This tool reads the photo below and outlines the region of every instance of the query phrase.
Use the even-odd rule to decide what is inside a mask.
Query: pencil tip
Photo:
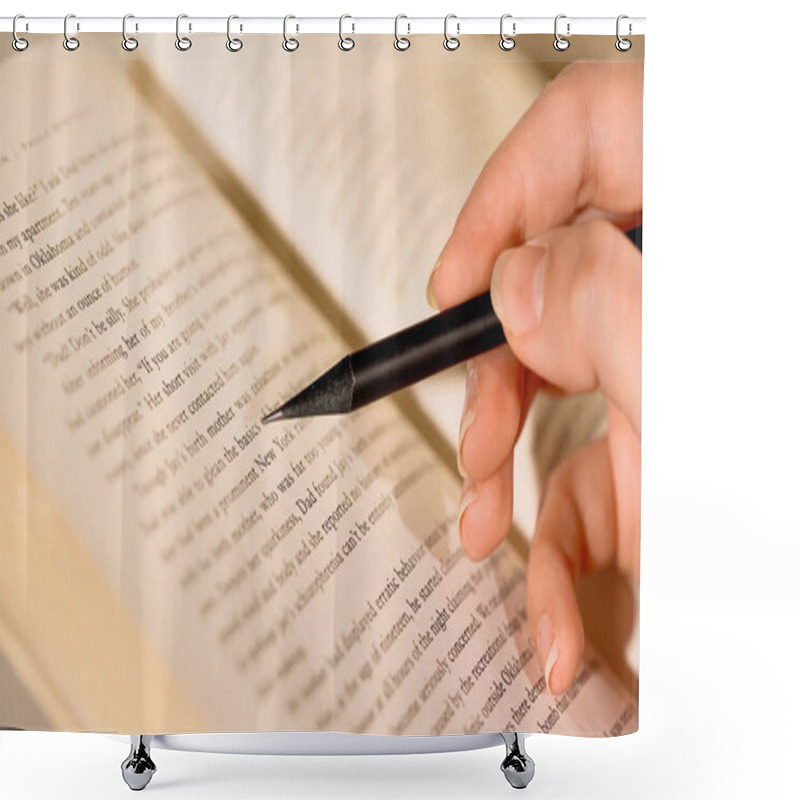
[[[267,424],[273,421],[279,420],[284,417],[283,407],[281,407],[262,417],[262,424]]]

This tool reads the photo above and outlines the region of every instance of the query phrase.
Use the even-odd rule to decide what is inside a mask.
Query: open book
[[[476,38],[455,55],[420,39],[408,53],[396,53],[382,37],[361,37],[354,53],[343,54],[324,36],[287,55],[273,37],[260,37],[232,55],[214,37],[178,54],[170,36],[148,37],[147,53],[125,54],[117,36],[94,36],[78,53],[64,52],[58,36],[35,42],[37,59],[5,53],[2,68],[0,137],[1,475],[0,646],[57,730],[151,733],[302,730],[428,735],[508,731],[611,735],[637,729],[636,698],[589,645],[572,687],[558,698],[548,694],[526,620],[524,540],[516,533],[484,563],[470,563],[459,544],[457,517],[460,487],[451,440],[458,425],[461,385],[442,379],[349,416],[261,425],[260,418],[353,347],[430,313],[423,298],[426,276],[481,165],[545,82],[536,65]],[[0,725],[14,727],[0,697]]]

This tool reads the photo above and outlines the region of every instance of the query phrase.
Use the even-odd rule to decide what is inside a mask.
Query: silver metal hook
[[[629,19],[628,15],[621,15],[617,17],[616,26],[616,38],[617,40],[615,44],[616,49],[621,52],[627,52],[632,46],[632,42],[628,39],[620,37],[620,22],[624,19]],[[629,36],[632,30],[630,22],[628,28]]]
[[[283,30],[283,39],[282,48],[288,52],[295,52],[299,47],[299,41],[295,38],[288,37],[287,32],[287,26],[289,19],[294,20],[297,18],[292,15],[288,15],[284,17]],[[299,32],[299,25],[295,27]]]
[[[402,14],[397,16],[396,15],[394,30],[395,37],[394,46],[398,51],[404,51],[409,49],[411,45],[410,39],[408,38],[399,36],[399,19],[408,19],[406,15]],[[408,34],[410,35],[410,23],[407,23]]]
[[[564,14],[560,14],[555,17],[554,26],[554,33],[555,37],[554,44],[554,48],[559,51],[564,51],[568,48],[570,44],[569,40],[560,36],[558,30],[558,24],[560,19],[565,19],[568,17]],[[567,36],[570,36],[570,23],[567,21]]]
[[[190,38],[181,34],[180,29],[180,23],[182,19],[188,18],[188,14],[179,14],[176,19],[176,38],[175,45],[177,49],[184,52],[190,49],[192,45],[192,42]],[[191,32],[191,25],[189,29]]]
[[[67,14],[64,19],[64,36],[63,47],[70,52],[77,50],[80,45],[78,38],[68,34],[68,20],[76,18],[76,14]],[[76,25],[76,30],[79,30],[79,26]]]
[[[509,51],[513,49],[516,43],[514,39],[508,36],[504,32],[504,23],[506,19],[512,18],[512,14],[503,14],[500,20],[500,36],[499,47],[505,51]],[[512,21],[512,35],[516,34],[516,25]]]
[[[235,19],[239,19],[238,15],[229,15],[227,22],[227,31],[226,29],[227,37],[226,48],[231,52],[237,52],[241,50],[243,46],[242,40],[238,38],[232,38],[231,33],[231,22]],[[240,30],[241,32],[241,25]]]
[[[139,43],[137,39],[127,35],[127,21],[134,18],[134,15],[130,14],[126,14],[123,18],[122,25],[122,40],[121,45],[123,49],[129,52],[136,50]]]
[[[25,19],[24,15],[19,14],[14,16],[12,24],[12,33],[13,37],[12,44],[13,49],[18,52],[22,52],[28,48],[29,44],[28,40],[19,36],[17,32],[17,23],[19,19]]]
[[[355,45],[355,42],[353,38],[343,36],[343,23],[345,19],[354,19],[348,14],[343,14],[339,20],[339,40],[338,45],[341,50],[345,51],[349,51],[353,49]],[[352,32],[355,32],[355,24],[353,21],[352,26]]]
[[[456,22],[456,36],[452,37],[448,35],[448,23],[450,19],[457,19],[457,15],[453,14],[447,14],[444,20],[444,38],[443,45],[445,49],[451,52],[457,50],[460,45],[460,40],[456,37],[460,31],[460,23]]]

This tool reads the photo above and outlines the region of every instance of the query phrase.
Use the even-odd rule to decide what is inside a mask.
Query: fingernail
[[[467,477],[462,462],[462,448],[465,435],[474,421],[476,414],[475,408],[476,404],[477,388],[477,374],[473,360],[468,360],[466,366],[466,387],[464,404],[460,426],[457,453],[457,463],[459,474],[463,477]]]
[[[510,253],[501,254],[495,264],[492,275],[490,289],[493,308],[503,324],[510,330],[516,332],[525,332],[541,321],[543,309],[547,248],[536,244],[528,244],[523,254],[516,250],[514,256]]]
[[[439,311],[434,295],[433,286],[436,274],[442,262],[442,257],[440,256],[437,260],[432,270],[427,284],[426,293],[427,302],[432,309],[436,311]]]
[[[559,656],[559,652],[557,643],[554,639],[552,621],[548,613],[544,613],[539,620],[537,635],[537,646],[540,656],[544,653],[548,653],[544,666],[544,675],[546,684],[549,692],[553,693],[550,687],[550,676]]]
[[[461,499],[458,514],[458,521],[459,533],[461,536],[461,523],[463,515],[467,509],[478,497],[477,488],[473,480],[468,478],[463,481]]]

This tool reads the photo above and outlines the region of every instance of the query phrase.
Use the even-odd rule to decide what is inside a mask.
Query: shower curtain
[[[0,726],[7,728],[146,734],[289,730],[421,735],[515,731],[608,736],[636,731],[641,359],[641,255],[623,232],[641,223],[643,37],[625,51],[612,36],[574,37],[566,50],[549,36],[470,36],[444,47],[442,36],[378,36],[189,36],[100,35],[33,35],[24,51],[2,35],[0,150],[0,475]],[[261,423],[263,417],[353,349],[488,290],[509,343],[352,414]]]

